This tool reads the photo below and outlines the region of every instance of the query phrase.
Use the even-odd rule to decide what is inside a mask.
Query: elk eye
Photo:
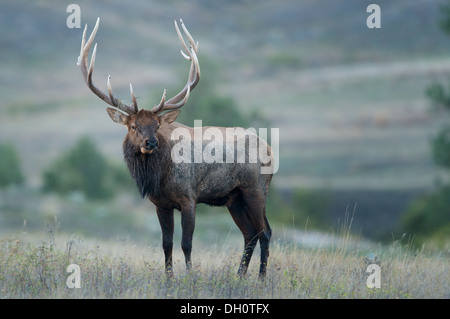
[[[160,125],[158,125],[157,129],[161,128],[160,127]]]
[[[136,126],[134,124],[133,126],[132,124],[131,129],[135,131],[136,130]]]

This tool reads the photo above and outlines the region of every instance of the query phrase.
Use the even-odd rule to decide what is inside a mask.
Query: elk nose
[[[154,149],[158,147],[158,141],[155,139],[147,139],[145,142],[145,146],[149,149]]]

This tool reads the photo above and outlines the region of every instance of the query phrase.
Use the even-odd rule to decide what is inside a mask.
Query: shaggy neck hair
[[[168,172],[166,166],[171,161],[170,156],[170,149],[167,143],[161,138],[159,138],[159,148],[149,155],[141,153],[140,148],[132,143],[128,137],[124,140],[123,147],[123,152],[124,158],[133,179],[135,180],[138,190],[143,198],[147,196],[151,198],[154,197],[159,197],[161,194],[161,185],[162,177]]]

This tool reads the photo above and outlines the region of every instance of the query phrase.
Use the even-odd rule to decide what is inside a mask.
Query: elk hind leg
[[[248,215],[253,225],[256,230],[257,234],[260,244],[261,251],[260,262],[260,267],[259,274],[260,278],[264,278],[266,274],[266,270],[269,254],[269,245],[272,233],[268,220],[267,220],[265,208],[266,199],[265,192],[257,190],[244,189],[242,193],[245,202],[247,207]]]
[[[233,219],[238,227],[242,233],[244,238],[244,248],[238,272],[239,276],[244,276],[246,273],[254,250],[258,240],[258,233],[256,229],[253,225],[253,223],[248,214],[247,208],[240,192],[227,206],[228,209]]]

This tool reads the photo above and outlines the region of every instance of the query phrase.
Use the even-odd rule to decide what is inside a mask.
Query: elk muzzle
[[[158,148],[158,140],[155,138],[147,138],[149,139],[145,139],[141,146],[141,153],[146,154],[151,154],[154,150]]]

